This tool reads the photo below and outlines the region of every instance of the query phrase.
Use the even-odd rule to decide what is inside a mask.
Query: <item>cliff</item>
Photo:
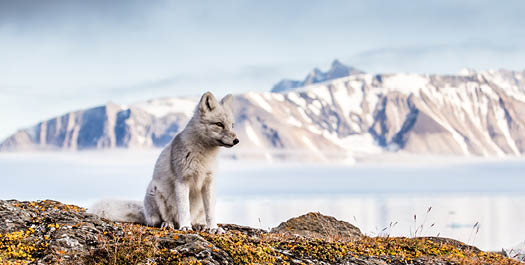
[[[499,70],[482,72],[468,72],[458,75],[392,74],[377,75],[357,73],[318,83],[280,93],[248,93],[235,95],[234,100],[236,120],[235,127],[241,144],[229,153],[238,157],[257,152],[263,157],[289,158],[295,155],[312,157],[316,160],[339,158],[344,159],[400,150],[411,153],[439,155],[472,156],[522,156],[525,152],[525,72]],[[75,150],[121,148],[149,148],[162,147],[183,128],[192,114],[197,98],[161,98],[125,106],[112,103],[88,109],[71,112],[39,123],[32,127],[18,131],[0,144],[0,151],[35,150]]]

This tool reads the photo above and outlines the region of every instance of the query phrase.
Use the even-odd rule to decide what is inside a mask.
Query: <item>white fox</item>
[[[193,225],[205,227],[210,233],[221,233],[225,231],[218,227],[215,218],[215,189],[213,173],[215,162],[220,146],[231,147],[239,143],[233,128],[234,124],[232,94],[227,95],[219,103],[211,92],[206,92],[201,98],[192,117],[184,129],[164,148],[156,162],[152,179],[148,186],[143,204],[139,202],[115,201],[103,201],[99,202],[89,209],[89,212],[111,220],[138,223],[154,226],[177,228],[184,231],[191,230]]]

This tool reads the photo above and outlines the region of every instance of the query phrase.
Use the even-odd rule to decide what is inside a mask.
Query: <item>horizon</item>
[[[296,257],[309,262],[350,261],[375,257],[385,262],[458,260],[448,249],[436,256],[433,250],[442,240],[491,252],[483,257],[488,262],[508,258],[525,259],[525,140],[525,0],[431,0],[427,1],[339,0],[241,1],[103,0],[0,0],[0,133],[1,209],[7,209],[0,221],[12,224],[0,236],[25,234],[0,246],[0,261],[63,261],[64,253],[74,260],[110,260],[123,251],[134,261],[207,260],[238,260],[227,247],[213,243],[221,237],[206,238],[221,255],[210,257],[197,252],[181,256],[159,248],[179,250],[181,243],[165,245],[157,239],[165,235],[142,229],[142,225],[179,230],[201,232],[226,232],[247,226],[249,238],[304,213],[321,213],[352,225],[364,235],[362,247],[370,246],[369,239],[378,238],[379,250],[387,237],[395,241],[416,242],[421,249],[433,248],[419,256],[407,255],[392,248],[391,255],[369,255],[358,246],[334,259],[310,256],[273,253],[276,261]],[[103,231],[115,224],[153,242],[137,252]],[[77,237],[71,223],[84,223],[81,229],[97,228],[93,234]],[[26,222],[34,213],[47,215],[43,222]],[[478,263],[481,256],[468,249],[464,256]],[[107,249],[108,243],[116,249],[110,253],[76,250]],[[19,240],[33,244],[14,248]],[[425,237],[435,238],[434,243],[418,240]],[[74,236],[63,245],[64,234]],[[190,234],[186,242],[203,245],[192,239]],[[120,226],[121,221],[135,224]],[[12,214],[22,215],[14,221]]]
[[[307,73],[316,67],[325,70],[334,59],[369,73],[395,73],[399,72],[441,74],[454,74],[465,68],[478,70],[501,69],[523,70],[525,58],[525,18],[521,15],[525,9],[525,3],[520,1],[490,2],[469,1],[409,2],[385,3],[381,1],[334,1],[329,3],[294,1],[283,3],[276,1],[221,2],[178,3],[167,1],[112,1],[110,5],[104,1],[77,1],[51,0],[44,3],[23,0],[0,2],[0,47],[5,51],[0,58],[4,62],[0,67],[0,117],[4,122],[0,132],[0,139],[4,139],[19,129],[31,126],[42,120],[76,109],[83,109],[110,101],[126,104],[159,97],[198,95],[208,90],[218,94],[269,91],[274,84],[285,78],[302,80]]]
[[[113,103],[122,106],[127,106],[154,99],[171,98],[198,98],[203,93],[211,90],[203,89],[203,92],[191,94],[171,95],[161,95],[148,98],[139,98],[131,100],[125,100],[122,102],[116,102],[115,100],[109,99],[105,101],[76,107],[71,109],[65,109],[61,111],[42,118],[32,123],[17,127],[12,130],[4,130],[0,129],[0,143],[5,140],[13,134],[20,130],[23,130],[33,126],[40,122],[67,114],[71,112],[84,110],[99,106],[102,106],[109,103]],[[251,92],[283,93],[281,92],[271,92],[272,87],[280,81],[282,80],[289,79],[303,81],[306,76],[317,68],[323,72],[327,72],[330,68],[330,66],[334,61],[338,61],[344,65],[352,67],[359,70],[363,70],[365,74],[377,75],[388,74],[408,74],[431,75],[460,75],[462,70],[472,70],[478,73],[492,71],[502,71],[500,70],[518,72],[525,71],[525,68],[521,69],[511,69],[500,67],[501,68],[475,69],[466,67],[462,68],[456,73],[434,73],[426,72],[428,73],[410,72],[381,72],[371,73],[353,65],[349,65],[336,58],[332,60],[332,62],[327,68],[316,66],[311,67],[310,71],[305,72],[303,76],[299,78],[282,77],[282,78],[274,82],[272,86],[266,89],[254,89],[242,91],[235,93],[231,93],[235,95]],[[226,94],[231,92],[226,91],[221,91]]]
[[[92,104],[71,109],[66,109],[60,112],[44,117],[37,121],[31,124],[15,128],[14,130],[4,130],[0,129],[0,143],[18,131],[23,130],[35,125],[40,122],[64,115],[71,112],[84,110],[103,105],[113,103],[124,107],[146,101],[155,99],[170,98],[176,97],[177,98],[198,98],[201,94],[184,94],[179,96],[175,95],[162,95],[150,98],[143,98],[125,102],[116,102],[112,99]],[[433,75],[460,75],[460,71],[465,70],[472,70],[478,73],[490,71],[499,71],[503,70],[516,72],[525,71],[525,69],[511,69],[503,68],[483,69],[483,70],[468,68],[461,68],[457,73],[426,73],[404,72],[395,72],[371,73],[364,71],[364,74],[378,75],[385,74],[410,74]],[[283,93],[281,92],[271,92],[271,87],[265,90],[260,89],[241,91],[243,92],[233,93],[233,95],[254,92]],[[308,74],[317,68],[323,72],[327,72],[330,68],[322,68],[315,66],[308,72],[306,72],[302,78],[292,79],[295,80],[303,81],[307,74]],[[338,61],[344,65],[354,67],[355,69],[362,70],[358,67],[346,64],[338,59],[335,59],[331,62]],[[274,83],[275,86],[279,81],[292,78],[284,77]],[[225,93],[230,93],[226,91]]]

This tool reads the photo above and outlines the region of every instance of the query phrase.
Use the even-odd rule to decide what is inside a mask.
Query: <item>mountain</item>
[[[343,64],[337,60],[333,60],[331,67],[327,72],[323,72],[317,68],[315,68],[307,75],[303,81],[296,80],[284,79],[279,82],[275,84],[271,91],[274,92],[282,92],[291,91],[296,88],[327,81],[356,74],[363,74],[364,72],[355,68],[347,66]]]
[[[519,156],[525,154],[525,72],[503,70],[476,72],[469,70],[456,75],[398,74],[355,74],[282,93],[247,93],[234,96],[236,123],[236,131],[241,141],[240,146],[228,150],[227,154],[234,156],[262,156],[270,159],[301,156],[322,160],[343,159],[401,150],[412,153],[470,156]],[[5,140],[0,146],[0,150],[48,149],[75,150],[117,148],[147,148],[164,146],[183,127],[190,117],[198,98],[162,98],[124,106],[111,103],[93,108],[68,113],[19,131]]]

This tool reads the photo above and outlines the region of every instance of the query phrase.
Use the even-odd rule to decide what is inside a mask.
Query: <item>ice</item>
[[[391,222],[400,222],[389,235],[409,236],[415,225],[420,225],[427,215],[423,231],[417,235],[444,236],[460,240],[487,250],[499,250],[513,246],[524,240],[525,230],[525,194],[524,159],[504,160],[489,160],[394,155],[388,154],[392,157],[378,155],[351,166],[335,164],[330,161],[313,163],[220,159],[216,176],[217,192],[217,220],[222,223],[234,223],[264,228],[274,227],[288,218],[312,211],[317,211],[358,225],[366,234],[376,235]],[[35,200],[50,199],[87,206],[102,198],[109,198],[141,200],[151,176],[154,164],[160,150],[137,151],[116,150],[103,152],[19,153],[0,153],[0,171],[3,177],[0,189],[1,199]],[[479,233],[472,233],[472,226],[477,222],[481,223]],[[413,214],[418,216],[418,224],[413,223]],[[355,138],[355,143],[368,140]],[[432,206],[432,211],[426,215],[427,208]]]

